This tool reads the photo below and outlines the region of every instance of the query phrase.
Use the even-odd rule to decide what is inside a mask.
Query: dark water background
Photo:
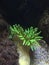
[[[13,24],[15,24],[16,23],[21,25],[25,27],[28,27],[32,25],[34,26],[38,26],[37,25],[39,21],[39,19],[44,10],[49,7],[49,0],[0,0],[0,9],[4,10],[2,11],[6,13],[6,15],[5,16],[8,21],[8,23]]]

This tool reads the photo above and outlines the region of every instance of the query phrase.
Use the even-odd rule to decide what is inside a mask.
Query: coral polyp
[[[33,28],[31,25],[31,27],[27,29],[23,29],[18,23],[18,25],[16,24],[12,26],[10,26],[10,34],[11,38],[15,36],[16,36],[23,42],[22,45],[29,46],[32,50],[36,48],[36,45],[39,45],[39,40],[43,39],[42,38],[40,35],[41,31],[38,32],[38,28]]]

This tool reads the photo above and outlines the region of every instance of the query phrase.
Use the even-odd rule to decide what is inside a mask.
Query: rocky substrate
[[[31,52],[31,56],[30,54],[31,58],[31,65],[49,65],[49,47],[44,40],[41,40],[40,42],[40,46],[38,47],[37,48],[35,51]]]
[[[19,54],[17,52],[17,48],[13,42],[12,40],[8,39],[8,33],[9,35],[8,31],[8,27],[9,25],[3,18],[1,14],[0,19],[0,65],[20,65],[18,64]]]
[[[18,58],[19,56],[17,52],[16,47],[12,41],[7,39],[0,42],[0,65],[19,65],[18,62]]]
[[[42,15],[38,24],[39,31],[40,29],[42,33],[42,35],[44,39],[47,43],[49,46],[49,10],[45,10],[45,11]]]

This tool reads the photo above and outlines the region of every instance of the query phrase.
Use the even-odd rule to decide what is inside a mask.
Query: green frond
[[[16,37],[17,35],[19,39],[23,42],[22,45],[29,46],[33,51],[34,47],[35,49],[38,44],[39,47],[39,39],[40,41],[43,37],[40,36],[41,31],[38,32],[38,28],[33,28],[31,25],[31,27],[27,29],[23,29],[18,23],[18,25],[16,24],[12,26],[10,26],[10,35],[11,39],[13,35],[14,38],[14,34]]]

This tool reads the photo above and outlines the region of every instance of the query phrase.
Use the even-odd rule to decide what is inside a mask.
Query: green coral
[[[23,43],[22,44],[26,46],[29,46],[32,50],[36,49],[36,46],[39,46],[39,40],[41,40],[43,38],[40,36],[39,35],[41,32],[42,31],[38,32],[38,28],[33,28],[32,26],[29,28],[24,30],[18,23],[18,25],[16,24],[12,26],[10,26],[10,32],[11,38],[16,35],[19,39],[23,41]]]

